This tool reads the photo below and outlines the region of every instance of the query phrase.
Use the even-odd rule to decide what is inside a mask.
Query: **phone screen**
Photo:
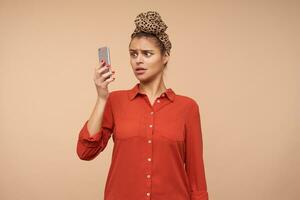
[[[105,46],[106,47],[102,47],[98,49],[98,53],[99,61],[100,63],[102,59],[105,60],[106,64],[111,65],[110,57],[110,53],[109,48]],[[111,69],[107,69],[107,70],[104,71],[106,72],[111,71],[109,70]],[[109,78],[111,76],[110,74]]]
[[[111,64],[110,57],[110,52],[108,47],[102,47],[98,49],[98,53],[99,61],[100,63],[102,59],[105,60],[106,63],[110,65]]]

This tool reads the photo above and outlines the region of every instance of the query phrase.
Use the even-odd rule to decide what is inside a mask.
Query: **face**
[[[156,46],[155,39],[151,38],[142,37],[140,38],[133,38],[129,46],[130,62],[134,73],[138,80],[142,81],[140,82],[145,82],[152,81],[157,78],[162,78],[163,70],[164,70],[164,66],[168,61],[169,57],[166,53],[166,55],[162,55],[158,46]]]

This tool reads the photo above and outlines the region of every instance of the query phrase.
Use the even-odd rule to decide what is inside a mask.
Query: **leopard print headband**
[[[133,38],[137,32],[144,32],[151,33],[157,36],[158,39],[163,43],[168,55],[170,55],[170,52],[172,45],[167,34],[165,32],[168,27],[163,21],[160,16],[158,12],[154,11],[149,11],[144,13],[140,13],[136,18],[134,22],[136,26],[136,27],[133,33],[132,32],[131,38]]]

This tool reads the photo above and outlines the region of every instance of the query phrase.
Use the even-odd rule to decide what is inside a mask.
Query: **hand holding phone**
[[[98,49],[99,64],[100,65],[96,67],[95,72],[94,81],[97,89],[98,95],[98,96],[102,97],[106,97],[108,93],[108,89],[107,87],[110,82],[114,81],[115,78],[111,76],[115,73],[115,71],[111,69],[111,65],[109,48],[105,46]],[[110,72],[109,76],[108,74],[107,76],[107,72]],[[100,62],[103,60],[105,62]]]

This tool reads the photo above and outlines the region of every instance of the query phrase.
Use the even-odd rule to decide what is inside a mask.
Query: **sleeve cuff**
[[[103,129],[101,126],[100,130],[97,133],[92,136],[91,137],[87,127],[88,120],[87,120],[84,125],[81,131],[80,130],[79,138],[80,142],[87,147],[94,147],[98,146],[101,138],[101,133]]]

